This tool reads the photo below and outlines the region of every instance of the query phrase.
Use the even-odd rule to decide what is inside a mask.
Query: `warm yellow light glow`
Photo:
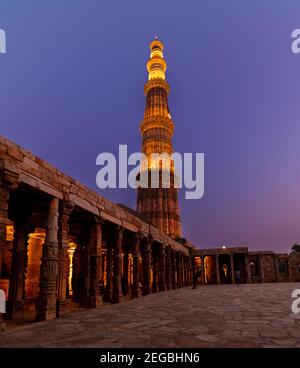
[[[161,153],[163,154],[153,154],[149,155],[146,159],[141,162],[141,171],[148,170],[148,169],[152,170],[157,169],[162,169],[168,171],[174,172],[174,162],[171,157],[171,156],[166,153]]]
[[[9,225],[7,226],[6,227],[6,241],[10,241],[9,242],[13,241],[14,237],[14,227],[13,225]]]
[[[150,58],[147,64],[148,76],[148,80],[156,79],[160,79],[165,80],[165,74],[167,67],[167,65],[163,57],[163,50],[164,46],[162,42],[158,39],[156,38],[151,42],[150,47],[151,52],[150,53]]]
[[[68,245],[68,249],[67,251],[69,258],[69,272],[68,279],[69,291],[69,295],[73,295],[72,283],[73,271],[73,259],[75,251],[77,246],[74,242],[70,242]]]
[[[29,240],[31,239],[35,239],[40,240],[44,242],[46,234],[45,230],[36,228],[34,233],[29,234]]]
[[[28,301],[32,301],[36,299],[38,294],[40,277],[40,269],[42,254],[42,250],[45,240],[46,233],[44,229],[36,228],[34,233],[29,234],[29,237],[27,249],[27,257],[28,257],[26,278],[25,283],[26,298]]]
[[[150,56],[151,58],[156,57],[158,57],[163,58],[163,54],[162,50],[157,49],[153,49],[155,50],[152,50]]]
[[[128,280],[129,285],[132,285],[133,283],[133,258],[132,254],[129,254],[128,259],[128,273],[129,271]]]

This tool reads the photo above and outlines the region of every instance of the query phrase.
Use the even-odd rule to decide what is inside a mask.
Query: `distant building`
[[[242,283],[275,282],[286,282],[291,281],[296,282],[300,282],[300,252],[293,252],[289,254],[277,254],[271,251],[267,251],[249,252],[247,247],[221,247],[223,248],[205,249],[191,249],[194,264],[203,271],[201,282],[203,284],[230,284],[235,282],[235,274],[237,270],[240,271]]]

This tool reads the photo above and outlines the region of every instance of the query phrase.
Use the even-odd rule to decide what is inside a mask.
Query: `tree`
[[[300,244],[295,243],[292,247],[292,251],[295,252],[300,252]]]

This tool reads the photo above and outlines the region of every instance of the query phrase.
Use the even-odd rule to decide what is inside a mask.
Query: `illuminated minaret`
[[[161,155],[166,154],[170,155],[173,153],[172,138],[174,131],[174,125],[170,113],[168,103],[169,84],[165,81],[165,73],[167,68],[167,64],[163,57],[163,51],[164,45],[160,39],[156,38],[150,43],[150,58],[147,63],[148,79],[144,87],[144,91],[146,98],[146,103],[144,117],[140,125],[142,137],[142,152],[147,156],[148,162],[148,166],[147,170],[159,169],[159,181],[158,188],[138,188],[137,207],[137,211],[146,219],[165,233],[173,237],[182,237],[181,225],[178,201],[178,195],[177,190],[174,186],[174,166],[173,162],[169,160],[171,168],[171,184],[169,188],[164,188],[162,184],[162,172],[164,167],[163,161],[158,162],[151,160],[151,154],[156,153]]]

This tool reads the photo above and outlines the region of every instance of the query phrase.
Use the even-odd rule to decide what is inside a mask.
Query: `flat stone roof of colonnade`
[[[99,194],[90,189],[78,181],[62,172],[42,159],[38,157],[4,137],[0,135],[0,160],[1,168],[15,172],[19,174],[19,182],[24,183],[30,186],[55,197],[72,201],[79,207],[89,212],[94,214],[134,232],[140,232],[145,236],[149,235],[156,241],[161,243],[168,244],[175,250],[184,252],[185,254],[189,254],[189,249],[185,246],[159,231],[156,227],[146,223],[129,211],[111,202]]]

